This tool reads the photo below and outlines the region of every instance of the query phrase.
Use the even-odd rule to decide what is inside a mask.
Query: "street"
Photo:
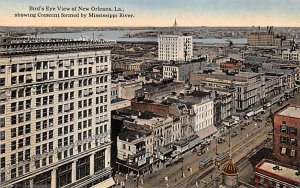
[[[273,126],[266,126],[266,120],[269,115],[269,110],[266,110],[266,113],[260,115],[262,122],[253,122],[249,125],[244,127],[244,130],[241,129],[242,125],[231,128],[231,133],[236,130],[237,136],[232,137],[227,133],[224,137],[226,142],[219,144],[216,137],[206,149],[206,153],[198,157],[197,153],[185,153],[183,163],[179,163],[172,165],[174,166],[165,167],[143,178],[141,176],[139,179],[138,185],[145,188],[162,187],[209,187],[214,185],[216,176],[220,178],[222,166],[218,169],[214,164],[203,170],[199,170],[199,160],[211,157],[216,158],[216,147],[218,153],[229,152],[232,157],[234,164],[248,157],[250,153],[253,153],[258,146],[262,146],[267,141],[268,134],[272,127]],[[283,105],[290,103],[293,104],[300,104],[300,96],[298,92],[294,98],[288,101],[284,101]],[[130,179],[125,182],[125,187],[136,187],[137,183]],[[283,107],[276,104],[271,107],[273,111]],[[248,168],[247,159],[243,165]]]

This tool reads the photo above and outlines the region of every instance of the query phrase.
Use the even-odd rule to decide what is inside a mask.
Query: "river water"
[[[75,39],[79,39],[82,37],[84,37],[88,39],[100,39],[108,40],[121,41],[142,42],[150,42],[157,41],[157,38],[155,37],[132,38],[124,37],[125,34],[129,34],[130,33],[131,35],[136,33],[146,31],[151,31],[149,30],[111,30],[107,31],[87,31],[75,33],[55,33],[41,34],[37,35],[38,37],[47,38],[56,38]],[[230,43],[225,39],[209,38],[205,38],[203,39],[193,39],[194,42],[197,42],[205,44],[221,44]],[[230,40],[235,44],[246,44],[246,39],[244,38],[239,38],[237,39],[228,39]],[[159,30],[154,30],[157,31]]]

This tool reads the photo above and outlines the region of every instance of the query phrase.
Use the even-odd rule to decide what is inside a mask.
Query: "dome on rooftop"
[[[233,164],[232,160],[231,158],[228,162],[228,163],[225,164],[222,170],[223,172],[224,173],[230,175],[236,175],[238,174],[238,170],[237,166]]]

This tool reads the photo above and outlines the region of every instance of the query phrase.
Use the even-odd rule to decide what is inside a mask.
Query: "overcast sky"
[[[47,0],[1,0],[0,15],[0,26],[171,26],[176,18],[179,26],[266,26],[270,25],[277,26],[287,26],[300,27],[300,0]],[[135,18],[119,18],[115,19],[95,18],[16,18],[14,13],[37,13],[28,11],[28,6],[59,6],[72,7],[76,6],[93,7],[119,7],[123,9],[125,14],[130,13],[134,14]],[[42,11],[43,14],[51,12]],[[106,13],[104,12],[96,12],[99,13]]]

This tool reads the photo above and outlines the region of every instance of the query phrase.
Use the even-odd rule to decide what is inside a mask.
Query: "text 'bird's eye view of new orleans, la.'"
[[[88,0],[0,0],[0,188],[240,188],[300,188],[300,0]]]

